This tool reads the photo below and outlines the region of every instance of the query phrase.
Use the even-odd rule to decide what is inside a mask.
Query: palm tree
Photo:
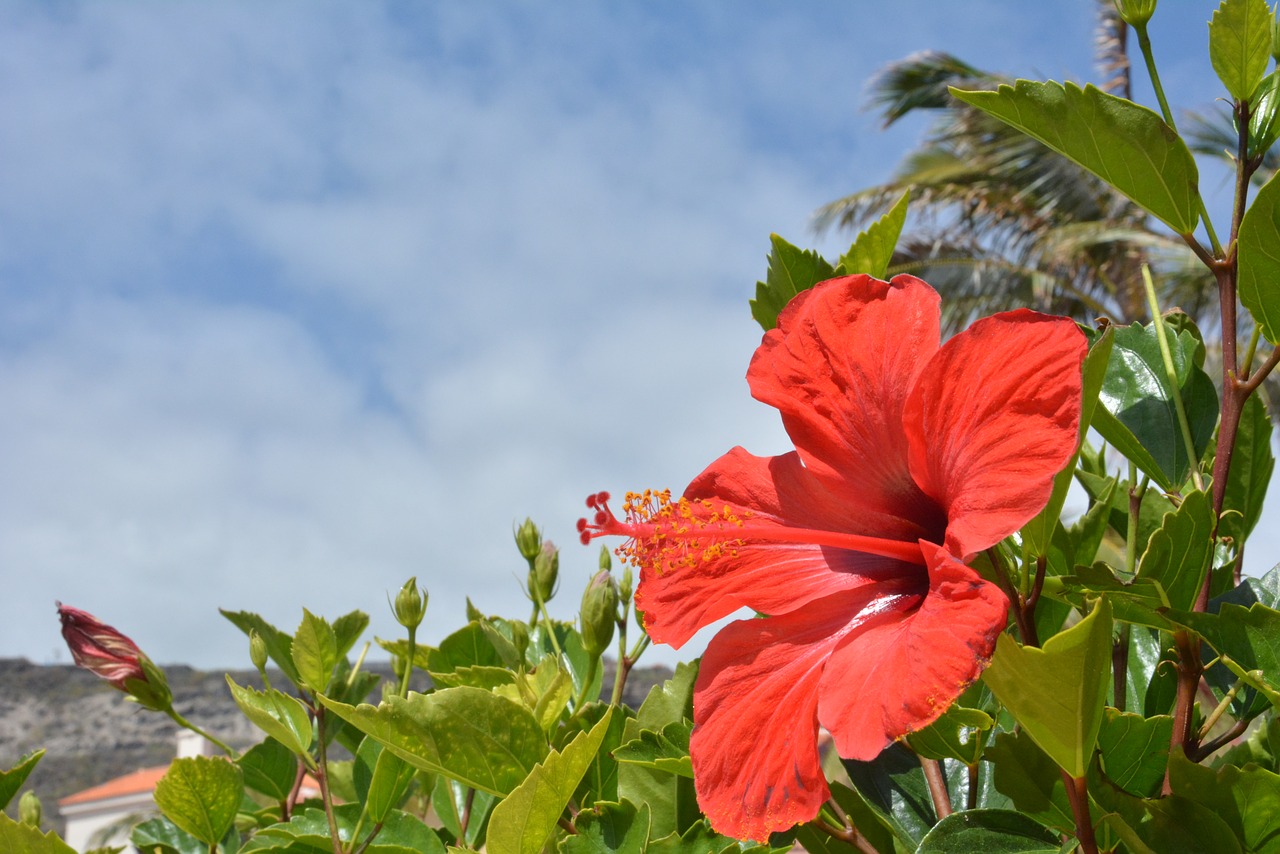
[[[935,117],[921,145],[906,155],[890,182],[853,193],[823,207],[815,215],[816,230],[861,228],[883,213],[906,190],[911,190],[911,217],[888,272],[917,274],[944,294],[944,322],[950,330],[962,328],[975,317],[1019,305],[1084,319],[1103,315],[1124,323],[1148,315],[1139,271],[1143,263],[1150,264],[1160,285],[1162,307],[1179,306],[1204,325],[1217,318],[1213,281],[1178,237],[1160,229],[1144,211],[1085,170],[1007,125],[950,97],[947,87],[991,89],[1011,79],[979,69],[945,53],[925,51],[887,66],[871,83],[871,103],[887,126],[910,114],[922,111]],[[1127,96],[1129,79],[1124,26],[1108,2],[1101,4],[1096,50],[1100,67],[1110,76],[1104,88]]]

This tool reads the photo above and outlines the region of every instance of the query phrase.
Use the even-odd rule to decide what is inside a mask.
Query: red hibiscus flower
[[[87,612],[63,605],[59,602],[57,606],[62,628],[62,634],[70,650],[76,665],[97,675],[147,708],[164,711],[172,707],[172,697],[164,675],[147,657],[131,639]]]
[[[709,642],[695,686],[691,752],[699,801],[717,831],[755,841],[814,817],[829,795],[816,747],[819,725],[828,729],[841,756],[869,761],[895,740],[932,722],[978,677],[1006,623],[1007,599],[965,564],[1021,527],[1048,502],[1054,477],[1070,460],[1077,442],[1085,339],[1071,321],[1021,310],[982,319],[940,347],[939,295],[923,281],[906,275],[885,283],[867,276],[851,276],[823,282],[792,300],[756,351],[747,376],[754,397],[779,409],[796,451],[775,457],[758,457],[736,447],[709,466],[675,501],[668,493],[628,495],[623,520],[614,515],[603,492],[587,500],[595,516],[578,522],[583,541],[608,534],[628,538],[618,552],[642,569],[636,601],[652,639],[679,647],[699,629],[744,607],[768,616],[730,623]]]

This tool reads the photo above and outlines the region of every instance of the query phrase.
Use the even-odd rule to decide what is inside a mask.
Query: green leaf
[[[292,659],[292,636],[280,630],[255,613],[243,611],[235,612],[219,608],[221,614],[243,632],[247,637],[252,632],[257,632],[265,642],[269,657],[292,683],[301,687],[301,680]]]
[[[980,760],[987,733],[996,723],[991,716],[980,710],[954,705],[929,726],[907,735],[907,743],[917,754],[932,759],[954,759],[968,765],[974,765]]]
[[[840,259],[835,271],[835,275],[866,274],[878,279],[884,279],[906,218],[909,195],[908,189],[886,214],[858,235],[850,248]]]
[[[1129,493],[1131,486],[1128,481],[1119,481],[1112,477],[1101,477],[1078,468],[1075,473],[1077,481],[1085,490],[1093,501],[1108,503],[1110,507],[1109,526],[1123,538],[1128,536]],[[1139,509],[1137,549],[1140,554],[1145,549],[1150,537],[1161,525],[1165,514],[1174,510],[1174,505],[1159,489],[1148,489],[1144,492],[1142,503]]]
[[[416,769],[372,738],[366,737],[358,749],[353,770],[353,778],[358,796],[365,805],[369,818],[379,823],[385,820],[400,803],[414,777]]]
[[[1225,515],[1220,522],[1219,533],[1234,538],[1238,549],[1254,528],[1261,515],[1262,506],[1275,464],[1271,445],[1273,428],[1265,407],[1257,395],[1251,395],[1245,402],[1239,426],[1224,498],[1224,510],[1236,510],[1241,516]]]
[[[8,854],[76,854],[75,850],[65,843],[52,831],[42,834],[38,828],[19,822],[0,812],[0,850]]]
[[[1243,101],[1250,100],[1265,74],[1271,58],[1273,14],[1264,0],[1223,0],[1209,23],[1209,53],[1213,68],[1234,100]]]
[[[130,834],[130,843],[142,854],[208,854],[209,848],[198,840],[179,828],[166,818],[160,817],[135,825]]]
[[[1189,611],[1195,603],[1211,565],[1214,548],[1214,514],[1207,493],[1190,491],[1176,511],[1165,515],[1161,528],[1152,535],[1139,564],[1139,577],[1154,580],[1160,583],[1172,608]]]
[[[369,615],[356,609],[334,620],[332,627],[335,638],[337,658],[344,658],[369,625]]]
[[[1238,236],[1238,295],[1241,303],[1249,310],[1264,337],[1274,345],[1280,344],[1280,172],[1261,188],[1244,214]]]
[[[844,759],[842,763],[857,791],[891,828],[898,839],[915,847],[937,821],[927,783],[917,757],[906,746],[894,742],[874,760],[868,762]]]
[[[1113,783],[1132,794],[1141,797],[1158,797],[1165,773],[1172,731],[1173,720],[1170,716],[1164,715],[1148,719],[1136,714],[1123,713],[1107,707],[1098,739],[1102,770]]]
[[[1073,834],[1075,830],[1074,819],[1066,789],[1058,766],[1035,743],[1023,729],[1015,733],[999,732],[983,754],[993,767],[993,786],[1001,793],[1007,796],[1021,813],[1061,832]]]
[[[613,751],[614,758],[619,762],[637,765],[694,779],[689,750],[689,743],[692,727],[691,721],[685,720],[680,722],[669,724],[658,734],[650,730],[642,730],[639,737],[624,744]]]
[[[1115,342],[1092,422],[1096,430],[1166,491],[1174,491],[1187,479],[1192,461],[1188,460],[1174,401],[1175,391],[1163,364],[1156,324],[1135,324],[1115,330]],[[1169,341],[1178,387],[1191,431],[1197,462],[1209,444],[1218,415],[1218,396],[1211,381],[1198,364],[1203,360],[1203,344],[1187,329]]]
[[[1210,810],[1181,798],[1168,797],[1154,800],[1135,801],[1131,816],[1114,812],[1103,815],[1100,821],[1102,827],[1114,833],[1125,845],[1130,854],[1166,854],[1171,851],[1180,854],[1242,854],[1242,850],[1227,825]]]
[[[469,847],[478,849],[483,845],[490,817],[495,804],[500,800],[496,795],[477,791],[440,775],[436,778],[431,798],[432,807],[444,827],[455,839],[466,843]],[[464,831],[463,822],[464,817],[467,821]]]
[[[426,658],[426,669],[432,674],[433,680],[439,675],[449,674],[459,669],[479,666],[488,667],[505,667],[493,644],[479,622],[473,622],[449,635],[436,647],[427,649]]]
[[[1217,613],[1170,612],[1169,618],[1190,628],[1206,640],[1223,658],[1223,662],[1236,676],[1263,693],[1276,707],[1280,709],[1280,612],[1259,603],[1247,608],[1225,601]],[[1255,707],[1242,717],[1254,717],[1258,711]]]
[[[318,698],[330,711],[420,769],[442,774],[481,791],[504,796],[520,784],[548,751],[546,739],[536,719],[526,708],[483,690],[459,686],[425,695],[411,692],[407,698],[391,696],[376,707],[366,704],[351,706],[323,697]]]
[[[487,840],[487,850],[493,854],[536,854],[541,851],[555,829],[560,818],[598,750],[608,729],[609,715],[605,715],[589,732],[580,734],[561,752],[552,751],[543,762],[536,766],[527,778],[496,806],[492,815]]]
[[[700,820],[681,833],[675,833],[650,841],[646,854],[731,854],[737,854],[741,850],[737,842],[713,831],[705,821]]]
[[[313,614],[304,608],[304,616],[293,638],[292,653],[294,664],[304,686],[317,694],[326,691],[333,670],[339,659],[337,640],[333,627],[324,619]]]
[[[657,838],[686,831],[700,814],[690,779],[638,765],[619,763],[617,767],[617,789],[619,797],[638,804],[647,802],[651,809],[652,837]],[[660,731],[669,724],[682,722],[692,716],[692,693],[698,670],[697,662],[677,664],[674,675],[664,683],[653,687],[634,718],[627,721],[623,730],[622,744],[638,738],[643,730]]]
[[[638,807],[629,801],[619,803],[597,802],[592,810],[583,810],[573,819],[577,834],[568,836],[560,843],[560,851],[564,854],[646,854],[651,821],[649,806],[645,803]]]
[[[269,737],[240,756],[236,761],[242,771],[245,785],[277,802],[284,801],[291,792],[297,774],[298,760],[293,751],[274,738]]]
[[[309,757],[308,753],[313,737],[313,729],[308,711],[300,700],[275,689],[261,691],[248,687],[241,687],[227,674],[226,679],[234,700],[245,716],[268,735],[275,739],[295,754]]]
[[[1179,750],[1169,758],[1169,777],[1172,793],[1204,806],[1226,822],[1248,852],[1280,852],[1280,775],[1253,765],[1241,769],[1229,765],[1215,769],[1207,768],[1189,761]]]
[[[326,814],[319,808],[309,808],[296,813],[288,823],[276,824],[259,830],[253,839],[241,849],[241,853],[289,851],[293,854],[332,854],[334,848]],[[369,854],[445,854],[445,847],[439,837],[419,819],[400,811],[392,811],[369,847],[362,849]],[[349,847],[356,830],[360,828],[360,840],[367,839],[371,831],[367,823],[361,821],[361,807],[357,804],[338,805],[333,810],[340,840]]]
[[[771,237],[772,250],[768,258],[768,270],[765,282],[757,282],[756,297],[750,304],[753,318],[767,331],[777,325],[777,316],[794,296],[820,282],[835,277],[835,269],[817,253],[810,250],[801,250],[774,233]]]
[[[154,793],[156,805],[167,818],[180,828],[210,847],[216,845],[231,827],[243,795],[243,777],[239,767],[225,758],[197,756],[175,759],[165,775],[157,782]]]
[[[677,665],[673,676],[665,682],[652,688],[638,711],[635,721],[635,732],[645,729],[659,731],[668,724],[679,722],[692,716],[693,689],[698,671],[698,663],[681,662]],[[628,739],[636,737],[628,729]]]
[[[1198,171],[1191,151],[1159,115],[1130,101],[1104,93],[1091,85],[1082,90],[1073,83],[1018,81],[1012,86],[1002,84],[997,91],[950,91],[953,96],[1018,129],[1101,178],[1180,234],[1192,234],[1199,220]]]
[[[24,755],[12,768],[0,772],[0,810],[4,809],[21,788],[28,776],[45,753],[44,749],[40,749]]]
[[[923,839],[915,854],[969,854],[980,851],[984,854],[1058,854],[1061,844],[1059,837],[1039,823],[1016,812],[1004,810],[983,810],[979,809],[953,813],[938,823]]]
[[[1085,776],[1101,724],[1111,660],[1111,605],[1105,597],[1078,624],[1048,640],[1042,649],[1020,646],[1007,634],[1000,635],[992,662],[981,678],[1036,742],[1058,765],[1077,778]]]

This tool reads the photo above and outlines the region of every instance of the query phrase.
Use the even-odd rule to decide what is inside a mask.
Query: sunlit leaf
[[[293,661],[304,686],[314,692],[323,692],[327,688],[331,674],[339,659],[337,639],[333,627],[324,619],[305,609],[303,618],[293,637],[292,650]]]
[[[0,772],[0,810],[4,809],[21,788],[26,779],[45,753],[44,749],[40,749],[24,755],[12,768]]]
[[[277,802],[286,800],[296,779],[298,768],[298,759],[295,753],[274,738],[268,738],[244,753],[235,761],[242,771],[245,785]]]
[[[1249,310],[1264,337],[1274,345],[1280,344],[1280,175],[1272,177],[1257,193],[1244,215],[1239,229],[1237,249],[1238,275],[1238,295],[1241,303]]]
[[[75,850],[68,845],[52,831],[43,834],[40,829],[14,820],[0,811],[0,850],[8,854],[76,854]]]
[[[879,279],[884,279],[905,221],[908,207],[909,191],[905,191],[886,214],[858,235],[848,251],[840,258],[835,271],[835,275],[866,274]]]
[[[1102,770],[1112,782],[1134,795],[1141,797],[1154,797],[1158,795],[1165,773],[1173,722],[1170,716],[1160,716],[1148,719],[1136,714],[1122,713],[1107,707],[1098,739]]]
[[[1058,854],[1061,848],[1059,836],[1037,822],[1019,813],[1005,810],[969,810],[950,814],[940,822],[925,836],[915,854],[966,854],[979,851],[985,854]]]
[[[753,318],[767,331],[777,325],[777,316],[794,296],[820,282],[834,277],[835,269],[817,253],[811,250],[801,250],[774,233],[771,237],[772,248],[768,258],[768,270],[765,282],[757,282],[756,297],[750,303]]]
[[[292,658],[292,636],[269,623],[256,613],[244,611],[236,612],[220,609],[220,613],[247,636],[252,632],[256,632],[264,641],[270,658],[291,682],[300,687],[300,678]]]
[[[567,836],[560,844],[561,854],[645,854],[651,823],[649,807],[645,803],[638,807],[629,801],[619,803],[597,802],[592,810],[582,810],[574,819],[575,834]]]
[[[1251,98],[1265,74],[1271,58],[1273,15],[1265,0],[1223,0],[1209,22],[1209,54],[1213,68],[1233,99],[1243,101]]]
[[[259,690],[240,686],[227,674],[226,679],[234,700],[245,716],[268,735],[299,756],[307,754],[313,738],[313,728],[307,708],[296,698],[274,689]]]
[[[154,792],[155,802],[164,815],[180,828],[211,847],[217,844],[231,827],[243,795],[243,781],[241,769],[226,758],[197,756],[176,759],[156,785]]]
[[[1195,602],[1211,566],[1214,548],[1214,515],[1208,495],[1203,492],[1189,492],[1176,511],[1165,515],[1161,528],[1152,535],[1139,564],[1139,577],[1160,582],[1171,607],[1181,610],[1190,610]]]
[[[1256,766],[1241,768],[1229,766],[1212,769],[1191,762],[1179,751],[1169,758],[1169,779],[1173,794],[1205,806],[1228,824],[1248,852],[1280,852],[1280,775]]]

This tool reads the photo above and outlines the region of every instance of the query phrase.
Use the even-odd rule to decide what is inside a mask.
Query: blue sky
[[[0,655],[65,662],[52,602],[82,606],[133,635],[156,660],[216,667],[246,663],[244,640],[216,608],[251,609],[292,630],[305,607],[331,617],[357,607],[373,616],[373,635],[395,636],[385,597],[413,574],[430,590],[429,640],[462,625],[465,595],[487,612],[525,615],[511,525],[530,515],[564,548],[558,616],[571,617],[597,554],[576,544],[573,526],[588,492],[683,484],[731,445],[771,454],[789,447],[772,410],[751,401],[742,375],[760,335],[746,308],[774,232],[835,254],[850,236],[814,237],[808,218],[822,203],[886,178],[923,127],[910,121],[883,133],[863,107],[866,82],[882,65],[922,49],[947,50],[977,65],[1026,77],[1091,80],[1092,1],[883,2],[407,3],[12,3],[0,10],[0,413]],[[1204,47],[1211,4],[1165,2],[1152,28],[1167,84],[1177,105],[1203,107],[1216,96]],[[1256,572],[1277,560],[1265,544],[1250,555]]]

